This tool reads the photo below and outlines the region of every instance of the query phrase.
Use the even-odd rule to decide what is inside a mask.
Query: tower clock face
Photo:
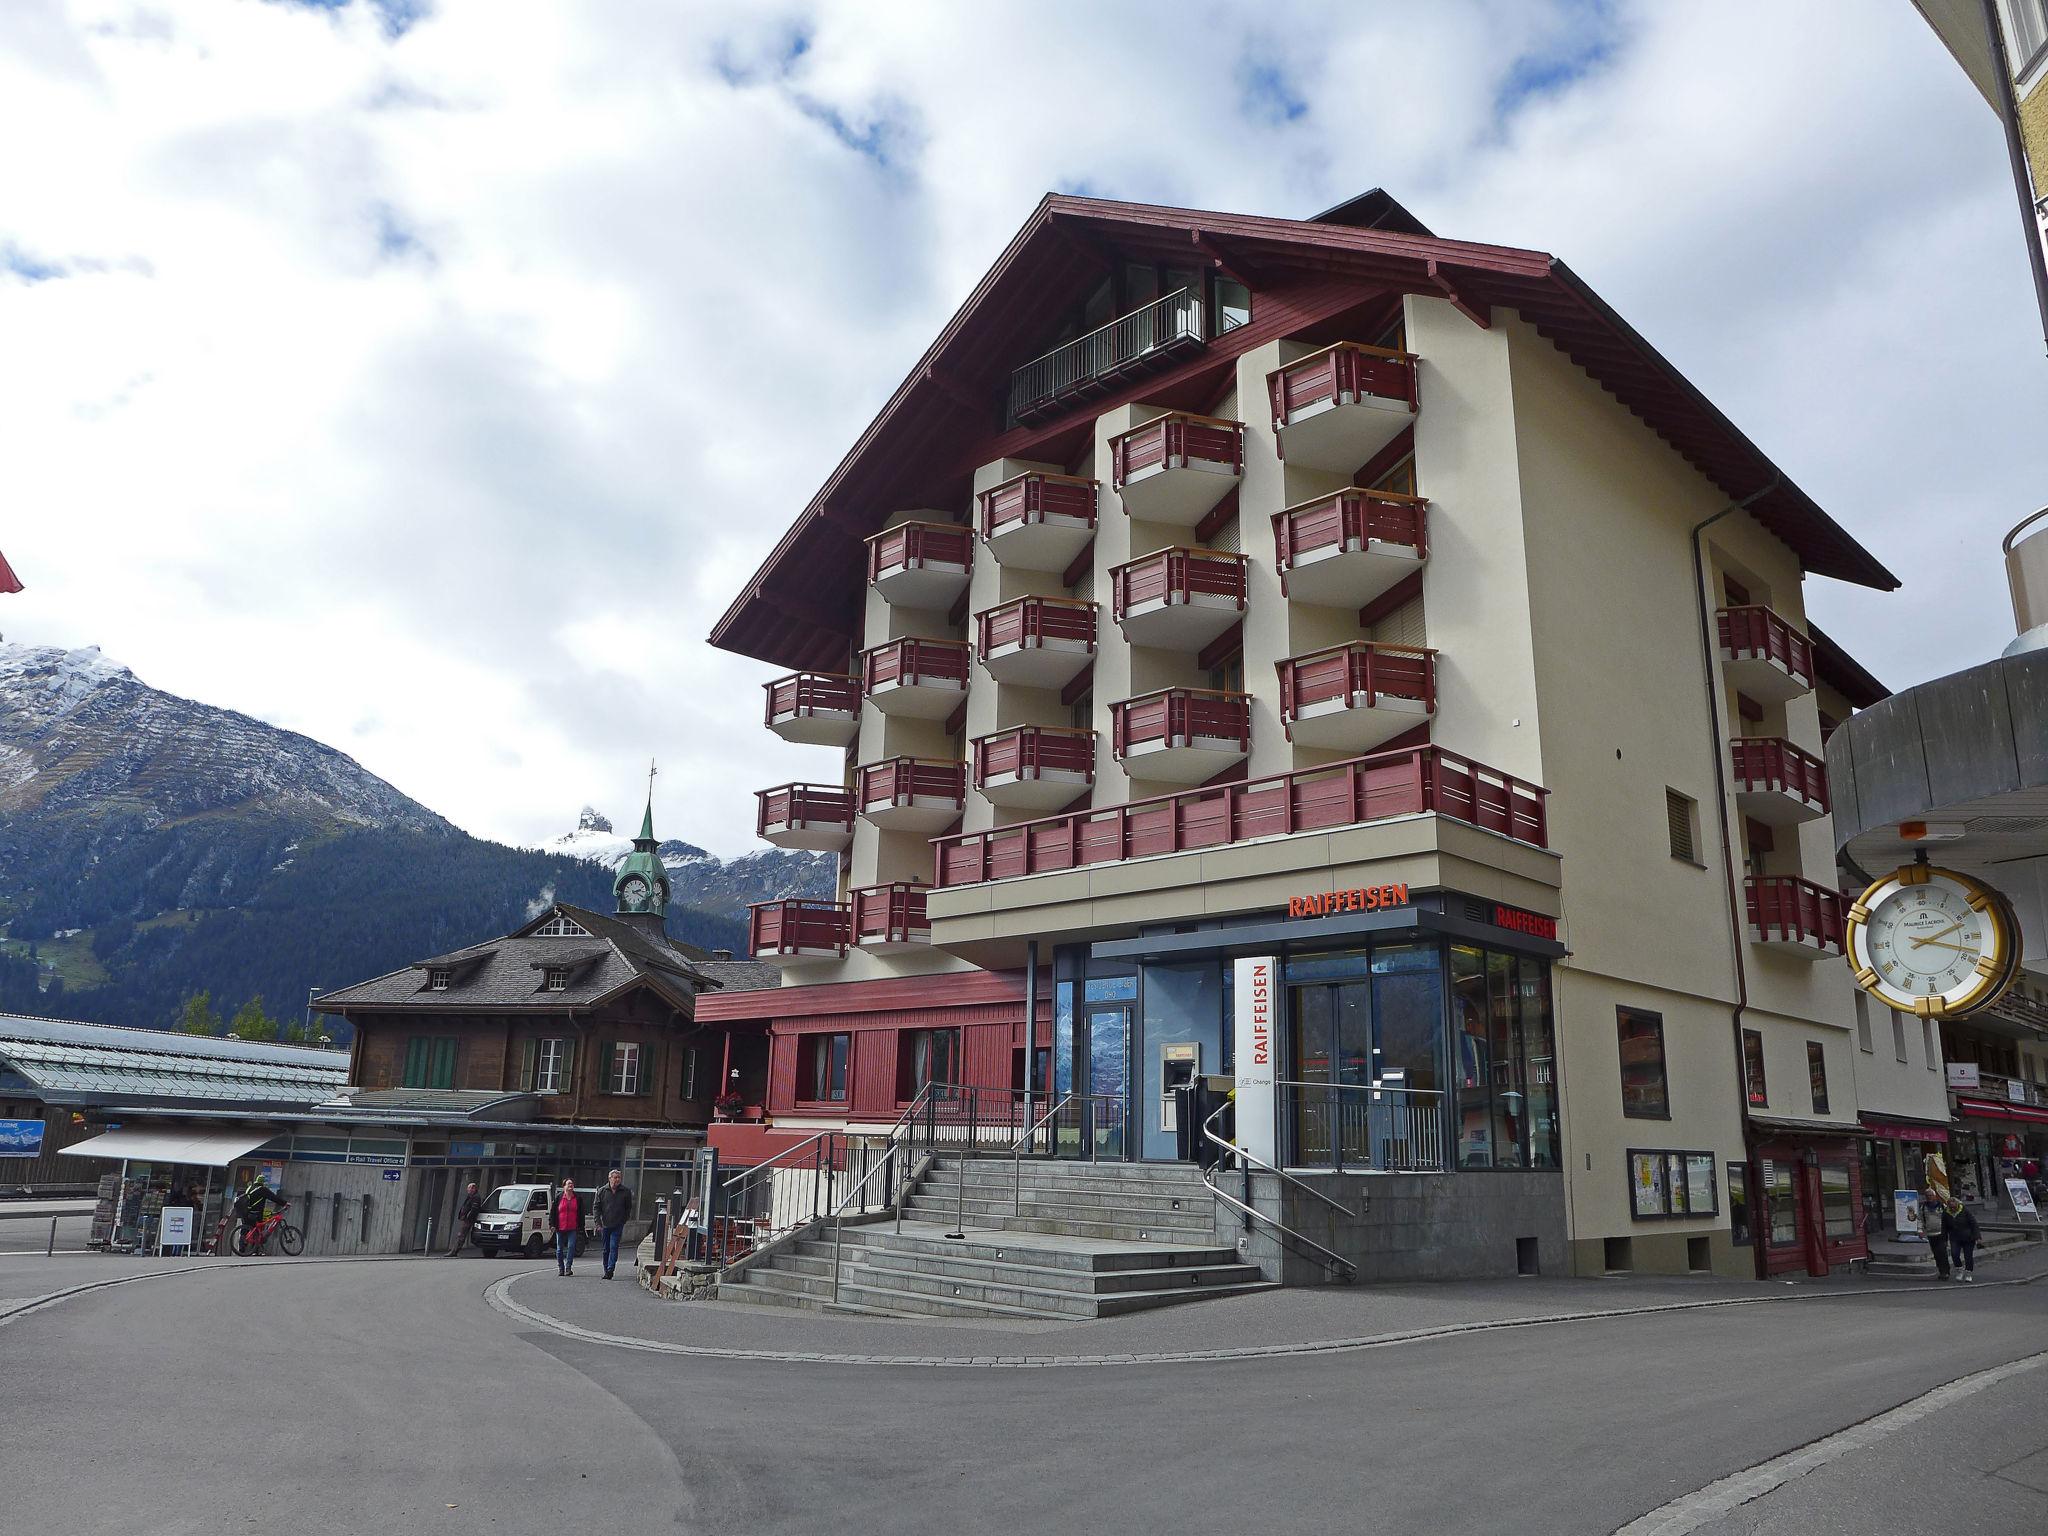
[[[627,879],[621,886],[621,893],[628,905],[638,908],[644,907],[649,888],[647,882],[639,876],[634,876]]]
[[[1895,1009],[1938,1017],[1969,1012],[1994,1000],[2012,978],[2016,938],[2009,908],[1997,892],[1966,876],[1928,866],[1908,866],[1870,886],[1849,912],[1848,960],[1860,986]]]

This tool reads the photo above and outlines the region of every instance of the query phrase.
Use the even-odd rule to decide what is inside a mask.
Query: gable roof
[[[675,945],[614,918],[566,904],[556,904],[511,934],[428,959],[360,983],[330,991],[314,1001],[313,1008],[326,1013],[428,1008],[448,1012],[531,1010],[550,1012],[597,1006],[639,985],[650,985],[680,1012],[693,1016],[695,994],[721,984],[698,966],[695,947]],[[533,933],[559,913],[583,928],[587,936],[535,937]],[[547,969],[567,967],[566,986],[551,991],[544,986]],[[443,991],[430,988],[431,972],[448,970],[451,984]]]
[[[1892,691],[1878,680],[1839,644],[1808,620],[1807,630],[1812,646],[1814,664],[1818,680],[1842,695],[1857,709],[1865,709],[1890,696]]]
[[[863,540],[892,510],[964,502],[972,469],[996,457],[1066,458],[1058,449],[1103,410],[1127,398],[1201,409],[1237,353],[1383,295],[1408,292],[1447,297],[1472,308],[1511,307],[1734,500],[1771,486],[1750,511],[1814,573],[1890,590],[1899,582],[1568,267],[1547,253],[1436,238],[1391,198],[1377,190],[1327,211],[1321,221],[1278,219],[1055,195],[1045,196],[710,632],[714,645],[790,667],[839,668],[859,627],[859,583],[850,580]],[[1064,305],[1113,261],[1117,252],[1217,265],[1246,279],[1256,294],[1252,323],[1213,341],[1191,361],[1040,425],[990,431],[1009,370],[1029,357]],[[1184,384],[1184,401],[1164,391]]]

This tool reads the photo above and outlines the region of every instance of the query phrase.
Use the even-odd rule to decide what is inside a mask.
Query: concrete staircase
[[[786,1244],[719,1289],[718,1299],[746,1304],[899,1316],[1032,1320],[1081,1320],[1269,1288],[1257,1269],[1217,1242],[1210,1217],[1214,1202],[1194,1169],[1145,1165],[1026,1162],[1020,1215],[1010,1162],[946,1156],[937,1160],[907,1199],[901,1232],[892,1221],[845,1227],[838,1301],[831,1296],[832,1244],[829,1225]],[[964,1202],[963,1239],[948,1238]]]
[[[1910,1278],[1915,1277],[1933,1278],[1937,1272],[1931,1253],[1924,1244],[1896,1245],[1887,1243],[1881,1250],[1875,1243],[1865,1272],[1872,1277]],[[2024,1251],[2040,1240],[2037,1235],[2011,1230],[1987,1229],[1982,1234],[1975,1255],[1978,1265]]]

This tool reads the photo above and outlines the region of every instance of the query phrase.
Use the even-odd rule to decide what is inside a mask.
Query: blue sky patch
[[[402,35],[419,21],[431,14],[433,0],[361,0],[378,13],[384,32],[393,39]],[[355,0],[271,0],[271,2],[295,6],[300,8],[333,12],[344,9]]]
[[[68,269],[60,264],[34,256],[12,243],[0,243],[0,272],[19,277],[30,283],[36,283],[70,275]]]
[[[1240,110],[1246,118],[1272,126],[1279,126],[1298,121],[1308,114],[1308,103],[1296,82],[1278,63],[1270,59],[1253,57],[1241,61],[1236,71]]]

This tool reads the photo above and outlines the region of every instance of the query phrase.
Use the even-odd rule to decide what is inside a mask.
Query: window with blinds
[[[1423,598],[1419,593],[1415,598],[1397,608],[1374,624],[1371,629],[1371,639],[1376,643],[1405,645],[1422,647],[1427,645],[1427,629]]]
[[[1671,856],[1695,864],[1700,863],[1697,848],[1697,802],[1690,797],[1667,787],[1666,802],[1669,843]]]

